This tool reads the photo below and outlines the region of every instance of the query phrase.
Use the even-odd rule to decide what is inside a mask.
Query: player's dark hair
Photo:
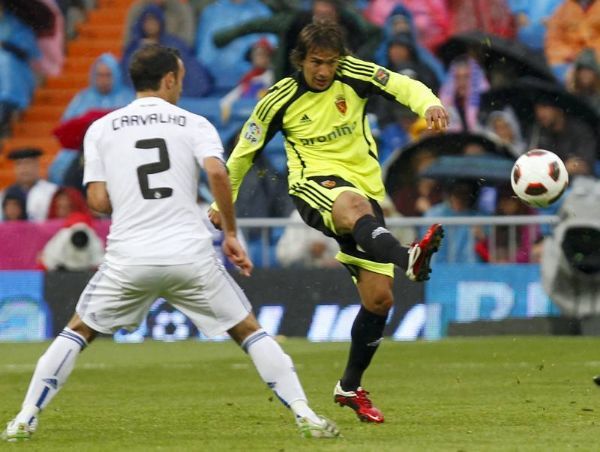
[[[160,87],[160,82],[164,76],[173,71],[176,76],[179,70],[178,61],[181,57],[179,51],[176,49],[155,44],[149,44],[136,51],[133,55],[129,65],[129,74],[136,92],[147,91],[157,91]]]
[[[307,25],[302,29],[298,37],[297,43],[290,56],[291,62],[299,69],[302,62],[310,51],[315,49],[324,50],[328,50],[336,52],[341,56],[347,55],[348,51],[345,45],[343,29],[337,24],[330,21],[318,21]]]

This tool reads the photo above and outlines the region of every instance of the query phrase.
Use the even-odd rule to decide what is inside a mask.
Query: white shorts
[[[80,297],[75,311],[87,326],[101,333],[110,334],[122,328],[131,331],[135,330],[145,318],[153,302],[161,296],[191,319],[202,333],[209,337],[222,334],[246,318],[251,311],[251,305],[242,290],[215,257],[201,264],[149,266],[103,264],[87,284]]]

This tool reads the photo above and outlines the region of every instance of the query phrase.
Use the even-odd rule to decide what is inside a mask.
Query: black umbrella
[[[435,179],[440,181],[463,180],[475,180],[481,184],[489,184],[493,185],[501,183],[509,183],[511,172],[514,161],[506,157],[495,156],[491,155],[453,155],[451,156],[442,156],[435,161],[424,170],[419,173],[420,176]]]
[[[516,81],[512,86],[494,89],[482,94],[481,99],[481,111],[488,112],[502,109],[507,106],[511,106],[518,116],[523,126],[531,124],[534,119],[534,104],[539,101],[552,104],[563,109],[568,116],[576,117],[586,122],[596,134],[600,125],[600,116],[586,101],[568,92],[559,83],[553,83],[529,77],[525,77]]]
[[[544,59],[525,45],[515,40],[511,40],[478,31],[474,31],[457,35],[450,37],[437,51],[447,67],[453,59],[460,55],[467,54],[472,54],[486,70],[499,70],[512,74],[514,78],[525,76],[530,76],[554,82],[555,78]]]
[[[449,132],[429,135],[397,151],[389,158],[384,170],[384,184],[388,193],[392,194],[402,187],[407,185],[414,184],[419,173],[418,160],[427,154],[431,159],[443,156],[452,156],[463,155],[469,145],[476,145],[488,155],[500,157],[510,161],[515,160],[509,148],[487,135],[478,133],[464,132]],[[464,166],[465,172],[468,167]]]
[[[55,14],[46,4],[39,0],[3,0],[2,3],[5,9],[11,12],[25,23],[31,27],[37,36],[52,35],[55,28]]]

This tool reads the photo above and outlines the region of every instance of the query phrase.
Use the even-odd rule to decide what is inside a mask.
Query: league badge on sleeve
[[[263,133],[263,130],[261,126],[255,122],[251,121],[248,125],[244,134],[244,138],[252,144],[256,144],[260,140]]]
[[[373,75],[374,80],[383,86],[384,86],[388,83],[390,75],[388,71],[382,68],[378,68],[374,76]]]

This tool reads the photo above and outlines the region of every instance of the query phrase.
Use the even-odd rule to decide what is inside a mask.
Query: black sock
[[[380,262],[393,263],[406,271],[408,265],[408,248],[402,246],[394,236],[385,228],[383,224],[372,215],[365,215],[356,221],[352,234],[355,240],[362,249],[373,256],[375,260]]]
[[[343,376],[341,380],[342,389],[346,391],[355,391],[359,386],[364,372],[369,365],[377,349],[382,338],[387,316],[382,316],[372,313],[361,306],[352,326],[351,334],[352,340],[348,362]]]

